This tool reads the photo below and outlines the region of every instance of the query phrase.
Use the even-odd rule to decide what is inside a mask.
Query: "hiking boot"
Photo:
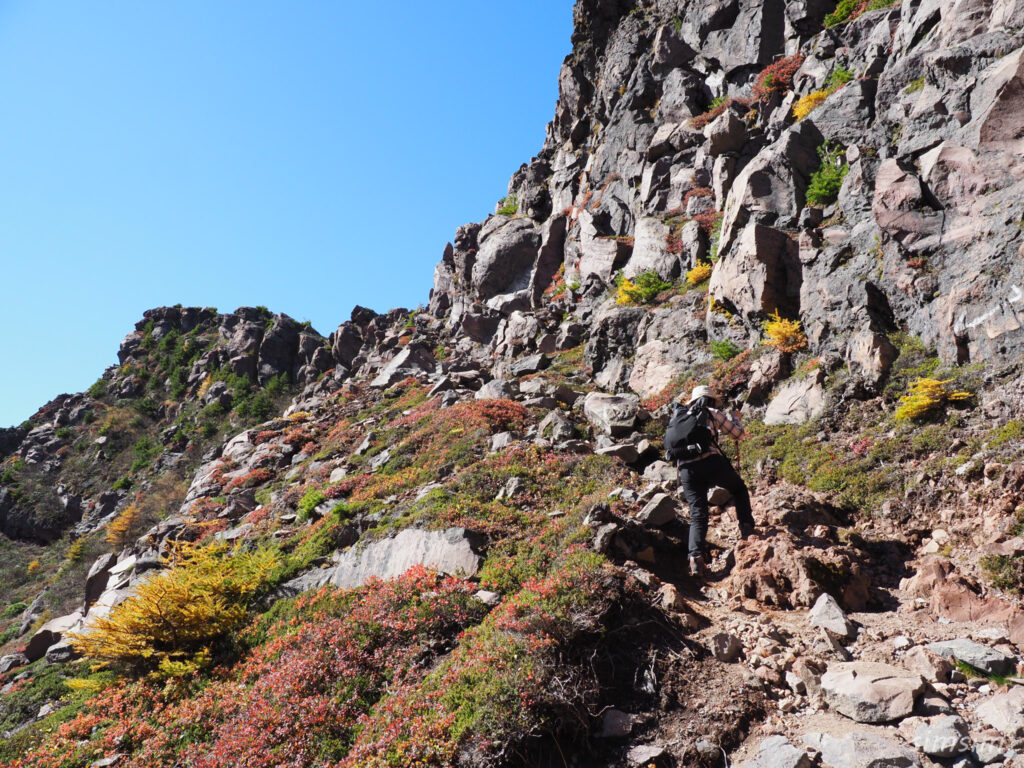
[[[690,576],[702,579],[708,578],[710,574],[707,564],[702,556],[689,557],[689,568]]]
[[[756,529],[753,525],[745,524],[740,524],[739,527],[740,535],[740,539],[746,539],[756,535]]]

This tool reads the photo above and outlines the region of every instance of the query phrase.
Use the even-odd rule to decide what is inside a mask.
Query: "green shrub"
[[[743,350],[736,344],[729,339],[718,341],[712,341],[709,345],[713,356],[720,360],[729,360],[739,354]]]
[[[27,606],[26,603],[19,601],[10,604],[0,612],[0,618],[11,618],[15,616],[18,616],[23,613]]]
[[[828,29],[855,18],[854,12],[862,0],[840,0],[837,4],[835,10],[827,15],[824,20],[824,26]]]
[[[865,10],[867,12],[891,7],[899,2],[899,0],[871,0],[868,4]]]
[[[622,305],[647,304],[653,302],[659,293],[672,287],[672,284],[661,279],[657,272],[649,270],[636,275],[631,279],[619,275],[614,279],[617,290],[616,297],[616,303]]]
[[[94,399],[98,399],[104,396],[107,392],[107,383],[102,378],[99,379],[88,388],[87,392],[90,397]]]
[[[825,85],[825,89],[831,93],[837,90],[854,79],[854,73],[840,65],[838,65],[829,77]]]
[[[817,149],[820,160],[819,168],[810,176],[806,197],[807,205],[822,206],[828,205],[836,200],[843,181],[850,168],[845,160],[845,151],[841,145],[826,142]]]
[[[518,211],[519,205],[517,197],[515,195],[511,195],[501,200],[496,214],[510,216],[515,215]]]
[[[321,504],[327,501],[327,496],[316,487],[309,487],[304,494],[297,507],[297,513],[300,520],[307,520],[311,515],[314,509]]]
[[[903,94],[911,94],[923,90],[925,83],[926,77],[923,75],[918,78],[909,82],[907,86],[903,90]]]

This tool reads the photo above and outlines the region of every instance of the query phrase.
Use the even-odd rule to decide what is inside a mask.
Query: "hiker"
[[[666,451],[669,458],[675,461],[679,471],[679,481],[690,510],[689,537],[689,569],[692,576],[705,577],[708,572],[703,550],[709,515],[707,495],[710,487],[719,486],[730,492],[734,502],[741,538],[746,538],[755,532],[755,522],[752,515],[749,492],[742,478],[722,452],[719,443],[719,435],[731,436],[738,441],[745,433],[737,411],[728,414],[718,409],[719,398],[709,386],[697,386],[686,405],[677,404],[666,433]]]

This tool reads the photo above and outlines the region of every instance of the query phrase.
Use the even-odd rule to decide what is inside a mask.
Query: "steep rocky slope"
[[[1024,4],[1012,0],[719,3],[577,1],[572,51],[559,73],[560,97],[541,152],[515,174],[493,217],[460,228],[439,262],[426,308],[380,315],[360,307],[329,337],[262,309],[162,308],[148,312],[90,393],[57,398],[21,427],[0,433],[0,511],[6,608],[0,674],[0,760],[13,765],[626,765],[877,766],[1023,764],[1024,704],[1015,678],[1024,645],[1024,463],[1024,370],[1020,367],[1024,190]],[[753,489],[759,536],[741,541],[729,511],[712,520],[712,580],[699,585],[683,574],[686,515],[660,445],[671,400],[708,381],[741,404],[751,435],[734,457]]]

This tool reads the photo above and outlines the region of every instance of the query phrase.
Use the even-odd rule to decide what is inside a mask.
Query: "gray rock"
[[[754,758],[744,763],[740,768],[811,768],[812,764],[806,752],[796,747],[783,736],[775,735],[766,738],[762,741]]]
[[[477,299],[486,300],[501,294],[528,289],[532,270],[541,245],[541,235],[535,224],[529,219],[510,219],[500,216],[496,216],[487,221],[498,225],[491,229],[485,228],[480,235],[480,248],[472,268],[471,282]]]
[[[484,399],[504,399],[511,398],[513,394],[513,390],[510,382],[503,379],[494,379],[484,384],[475,394],[475,399],[479,400]]]
[[[800,278],[799,249],[797,243],[786,234],[776,229],[756,223],[751,223],[736,235],[734,247],[720,259],[711,276],[709,291],[716,301],[746,317],[763,316],[779,311],[783,316],[793,316],[797,310],[800,294]]]
[[[305,574],[285,584],[285,591],[294,594],[330,584],[343,588],[360,586],[372,578],[391,579],[401,575],[414,565],[423,565],[444,573],[469,576],[476,575],[482,558],[477,551],[477,536],[463,528],[432,531],[408,528],[403,530],[393,537],[372,542],[364,547],[356,547],[334,554],[335,563],[332,567]]]
[[[636,445],[629,443],[624,443],[620,444],[614,444],[598,448],[593,452],[598,455],[605,455],[620,459],[627,464],[631,464],[635,462],[639,459],[639,453]]]
[[[584,415],[595,428],[613,437],[627,435],[633,431],[636,425],[639,406],[639,398],[633,394],[616,395],[592,392],[587,394],[584,400]]]
[[[1002,760],[1005,755],[1004,749],[998,745],[990,741],[975,742],[973,750],[973,755],[978,762],[985,765]]]
[[[723,113],[704,128],[704,135],[707,141],[707,152],[713,157],[728,153],[739,153],[746,142],[747,134],[745,123],[730,109],[726,109]]]
[[[1007,692],[993,695],[978,706],[976,710],[977,718],[982,722],[994,728],[1004,735],[1014,739],[1024,737],[1024,687],[1015,686]]]
[[[743,648],[742,642],[736,636],[726,632],[721,632],[716,634],[711,638],[710,645],[710,649],[715,658],[722,662],[731,663],[737,660],[742,652]]]
[[[921,768],[921,763],[915,751],[873,733],[855,732],[840,738],[820,733],[807,733],[804,738],[805,744],[821,753],[823,764],[832,768]]]
[[[627,737],[632,732],[632,716],[620,710],[614,709],[608,709],[602,718],[601,737],[606,738],[618,739]]]
[[[671,280],[678,278],[681,272],[681,266],[678,254],[668,253],[668,237],[671,229],[659,218],[646,217],[639,220],[636,225],[634,245],[631,257],[622,271],[627,278],[646,271],[656,271],[662,279]]]
[[[965,638],[959,638],[951,641],[932,642],[925,647],[929,650],[946,658],[952,658],[977,668],[988,674],[997,675],[1006,675],[1015,672],[1015,662],[1013,658],[997,650]]]
[[[65,633],[79,629],[82,623],[82,613],[75,612],[49,621],[33,634],[27,643],[23,652],[30,662],[43,658],[47,650],[61,641],[62,637]]]
[[[928,681],[945,683],[949,682],[953,667],[947,659],[940,655],[921,646],[917,646],[909,650],[902,658],[902,664],[911,671],[921,675]]]
[[[938,757],[950,757],[969,751],[971,742],[968,725],[963,719],[957,716],[943,715],[932,719],[928,722],[918,726],[914,733],[913,745],[929,756]]]
[[[858,722],[871,723],[882,723],[898,720],[911,714],[914,709],[915,701],[924,689],[925,682],[920,676],[887,664],[854,661],[832,664],[821,678],[821,689],[827,704],[836,711]]]
[[[511,369],[512,374],[517,377],[536,373],[547,368],[550,363],[549,358],[544,353],[539,353],[521,358],[512,364]]]
[[[825,407],[824,372],[819,369],[802,379],[791,381],[784,385],[769,404],[764,417],[764,422],[768,425],[801,424],[819,417],[824,413]]]
[[[663,747],[652,745],[639,745],[630,749],[627,754],[627,760],[631,765],[645,768],[664,757],[667,753]]]
[[[577,436],[574,424],[562,410],[552,410],[538,425],[538,437],[557,442],[573,439]]]
[[[412,343],[401,351],[385,365],[377,376],[371,381],[370,386],[378,388],[387,388],[410,376],[418,376],[434,372],[437,363],[429,350],[420,344]]]
[[[845,640],[851,640],[856,637],[857,631],[856,625],[848,619],[834,597],[827,593],[822,593],[809,612],[808,617],[811,626],[822,628]]]
[[[0,657],[0,675],[14,669],[29,664],[30,660],[22,653],[14,653]]]
[[[636,515],[637,520],[646,526],[660,527],[676,519],[679,511],[679,505],[672,497],[664,493],[656,493]]]
[[[75,648],[67,642],[62,641],[48,648],[45,654],[46,659],[50,664],[64,663],[72,660],[79,655]]]

